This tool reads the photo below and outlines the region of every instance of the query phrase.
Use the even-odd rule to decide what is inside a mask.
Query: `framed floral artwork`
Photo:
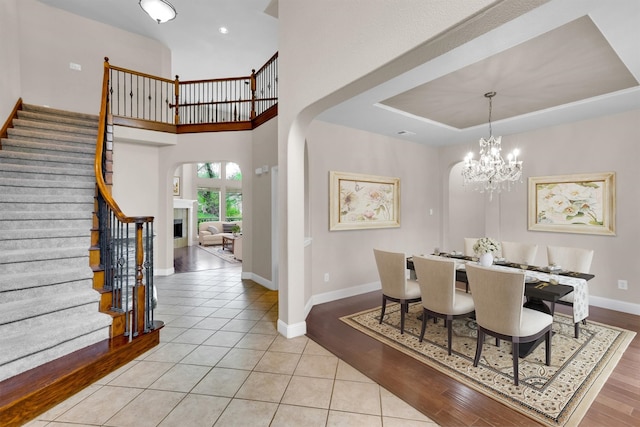
[[[400,185],[400,178],[330,171],[330,230],[346,230],[376,228],[386,228],[399,227]]]
[[[528,230],[606,235],[615,235],[615,173],[611,172],[599,173],[552,176],[542,177],[530,177],[528,189],[529,200],[528,219]]]

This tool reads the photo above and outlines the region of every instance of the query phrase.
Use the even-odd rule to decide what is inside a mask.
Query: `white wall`
[[[159,196],[158,170],[159,158],[159,147],[155,146],[119,141],[116,134],[113,151],[113,185],[112,194],[126,216],[156,216]]]
[[[4,122],[11,112],[16,102],[21,95],[20,90],[21,85],[20,66],[18,27],[18,15],[17,0],[2,0],[0,3],[0,116],[0,127],[3,127]]]
[[[536,265],[546,265],[546,245],[591,248],[595,250],[591,271],[596,277],[590,281],[591,304],[640,314],[640,264],[635,260],[640,234],[638,215],[640,211],[640,188],[637,177],[637,161],[640,157],[640,125],[640,109],[621,114],[542,129],[532,132],[503,136],[504,151],[510,151],[512,147],[520,147],[524,170],[523,184],[511,191],[495,195],[493,202],[486,202],[484,214],[487,218],[484,228],[478,223],[476,229],[468,232],[478,237],[486,235],[502,240],[531,242],[539,245]],[[610,236],[528,231],[527,214],[528,199],[527,182],[529,177],[601,172],[616,172],[616,236]],[[450,166],[464,157],[463,147],[441,148],[441,163]],[[443,245],[452,250],[462,246],[455,229],[458,223],[451,221],[448,225],[448,238]],[[480,207],[469,198],[457,202],[457,209],[475,211]],[[628,290],[618,290],[617,279],[628,280]],[[444,217],[459,217],[459,214],[446,211]],[[448,192],[452,195],[460,194],[458,188],[450,188]],[[443,170],[443,178],[447,178],[448,170]]]
[[[349,294],[349,289],[379,281],[373,254],[373,248],[409,253],[425,253],[437,245],[439,233],[439,219],[440,175],[437,149],[392,138],[322,122],[314,121],[308,129],[307,139],[309,154],[309,188],[312,244],[311,249],[311,294],[305,297],[314,297],[314,302],[323,301],[332,295],[339,296]],[[335,231],[329,231],[329,171],[347,172],[394,177],[400,177],[400,228]],[[324,273],[329,273],[329,282],[324,281]],[[433,215],[428,214],[433,208]]]
[[[487,1],[463,2],[411,0],[403,2],[400,8],[397,3],[384,0],[324,1],[279,0],[279,92],[278,163],[280,171],[280,209],[283,213],[280,223],[282,241],[280,245],[279,331],[287,336],[301,335],[306,329],[304,324],[305,298],[305,271],[304,222],[305,211],[304,200],[304,141],[309,123],[320,112],[373,86],[412,68],[425,60],[525,12],[528,7],[536,7],[534,2],[524,5]],[[424,42],[471,16],[493,2],[498,7],[486,12],[462,31],[450,33],[430,43]]]
[[[43,4],[33,0],[21,0],[16,2],[18,9],[19,30],[16,37],[19,42],[20,68],[21,75],[19,92],[25,102],[73,111],[98,114],[100,106],[100,92],[102,84],[104,57],[109,57],[111,64],[162,77],[171,78],[171,55],[169,50],[159,42],[75,15]],[[82,65],[82,71],[70,70],[69,62]],[[8,40],[15,39],[15,33]]]

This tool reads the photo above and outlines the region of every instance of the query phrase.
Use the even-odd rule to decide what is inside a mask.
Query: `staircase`
[[[98,117],[24,104],[6,138],[1,139],[0,162],[0,381],[4,380],[91,345],[110,338],[111,315],[99,312],[100,293],[93,289],[93,274],[89,259],[95,190],[94,162]]]

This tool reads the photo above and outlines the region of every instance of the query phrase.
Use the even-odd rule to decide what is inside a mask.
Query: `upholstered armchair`
[[[486,334],[496,337],[496,344],[500,339],[511,341],[515,385],[519,385],[519,375],[518,368],[520,343],[531,342],[545,336],[545,362],[548,367],[551,362],[551,342],[553,317],[546,313],[523,307],[522,303],[525,287],[525,274],[521,272],[507,271],[467,264],[466,271],[474,301],[477,326],[477,345],[474,363],[476,368],[480,360]]]
[[[399,303],[401,307],[401,324],[400,329],[402,335],[404,333],[405,313],[408,312],[409,303],[419,302],[421,299],[421,294],[417,281],[406,278],[406,257],[404,253],[390,252],[374,249],[374,254],[382,288],[382,306],[379,324],[382,323],[386,308],[386,302],[389,300]]]
[[[455,290],[456,280],[455,261],[447,259],[426,258],[414,254],[413,261],[418,283],[421,291],[423,311],[420,343],[424,338],[428,317],[444,318],[448,336],[448,354],[451,355],[452,339],[452,324],[454,318],[470,316],[474,311],[474,302],[472,296],[462,291]]]

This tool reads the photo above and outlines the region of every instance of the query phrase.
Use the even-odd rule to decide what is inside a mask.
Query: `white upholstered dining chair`
[[[589,273],[594,253],[594,250],[580,248],[553,246],[547,246],[547,256],[549,265],[554,265],[565,270],[581,273]],[[574,293],[572,292],[561,298],[557,303],[573,307],[574,298]],[[579,337],[579,323],[575,323],[574,328],[575,339]],[[582,321],[586,325],[586,319]]]
[[[429,316],[437,318],[444,318],[448,336],[448,354],[451,355],[452,341],[452,324],[454,318],[470,316],[474,310],[474,304],[472,296],[462,291],[456,290],[456,265],[453,260],[445,259],[427,258],[414,255],[413,260],[415,270],[422,297],[423,314],[421,332],[419,342],[423,341]]]
[[[473,249],[473,247],[479,238],[464,238],[464,255],[467,256],[471,257],[475,256],[475,252]]]
[[[380,320],[381,324],[385,313],[387,300],[391,300],[400,304],[401,321],[400,330],[402,335],[404,332],[405,314],[408,310],[409,303],[419,302],[421,298],[420,288],[416,280],[407,279],[406,274],[406,265],[407,261],[404,253],[391,252],[374,249],[374,254],[382,288],[382,306]]]
[[[466,271],[474,301],[478,334],[474,366],[477,367],[481,357],[485,333],[495,337],[498,344],[500,339],[512,341],[512,351],[514,382],[517,387],[519,383],[519,344],[535,341],[541,337],[545,336],[545,362],[548,367],[551,362],[551,342],[553,317],[546,313],[523,307],[522,303],[525,287],[525,274],[521,272],[499,270],[471,264],[466,264]]]
[[[516,263],[524,263],[528,265],[534,265],[537,252],[538,245],[534,244],[517,242],[503,241],[502,240],[501,245],[502,256],[508,261]]]

